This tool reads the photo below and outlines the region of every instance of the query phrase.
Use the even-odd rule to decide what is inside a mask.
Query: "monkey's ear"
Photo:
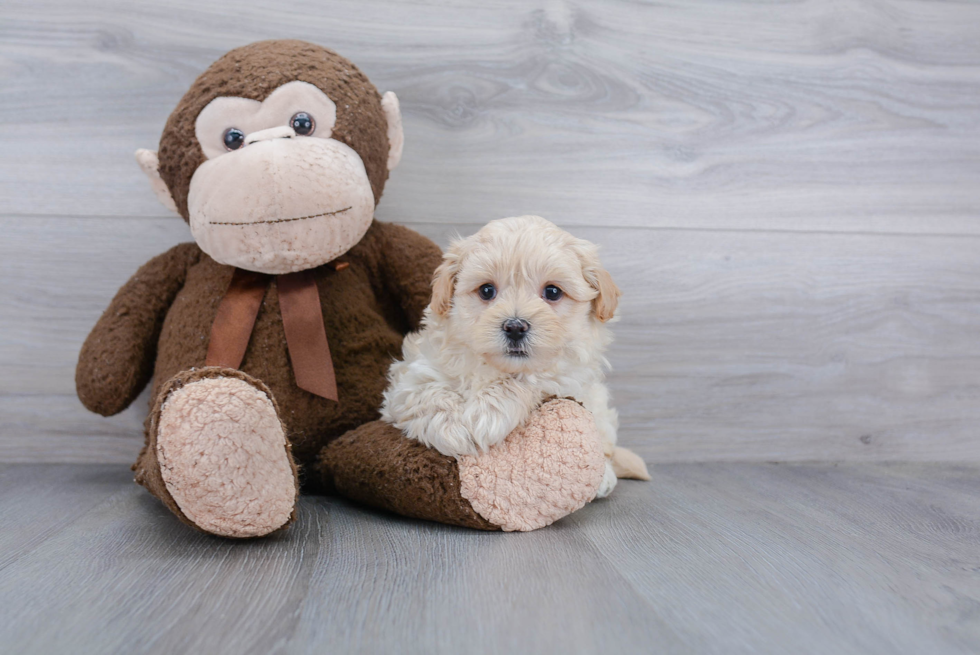
[[[430,308],[436,315],[445,316],[451,308],[456,279],[462,258],[462,242],[458,240],[452,243],[443,258],[442,262],[434,272]]]
[[[382,95],[382,105],[387,121],[387,135],[389,143],[389,150],[387,162],[387,170],[393,170],[401,160],[404,142],[403,128],[399,102],[394,92],[388,91]]]
[[[157,153],[158,152],[146,149],[138,149],[135,153],[136,160],[143,171],[147,176],[150,182],[152,188],[158,200],[169,209],[175,213],[179,213],[175,203],[166,184],[160,177],[158,168],[159,164]]]

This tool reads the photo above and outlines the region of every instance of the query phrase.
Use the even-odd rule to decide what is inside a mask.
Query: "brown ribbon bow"
[[[280,307],[287,344],[297,386],[314,394],[337,402],[338,396],[334,370],[326,336],[318,290],[312,272],[307,270],[276,276]],[[206,365],[238,369],[241,365],[260,307],[273,276],[236,268],[228,288],[220,304],[212,327]]]

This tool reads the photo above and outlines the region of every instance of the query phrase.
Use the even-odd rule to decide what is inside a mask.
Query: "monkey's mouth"
[[[345,208],[329,212],[325,212],[306,216],[291,218],[267,220],[262,221],[240,222],[225,222],[209,221],[208,225],[220,225],[243,226],[266,224],[273,224],[307,220],[310,219],[335,215],[353,209],[350,206]]]

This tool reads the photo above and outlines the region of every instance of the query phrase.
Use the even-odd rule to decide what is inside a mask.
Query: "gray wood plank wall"
[[[398,93],[405,117],[406,151],[378,209],[379,218],[410,225],[444,245],[453,232],[470,233],[492,218],[536,212],[601,245],[607,265],[625,292],[610,381],[622,416],[621,440],[651,460],[980,460],[980,3],[846,0],[838,2],[579,2],[253,1],[4,0],[0,16],[0,461],[129,462],[138,450],[145,398],[119,417],[104,419],[86,413],[74,396],[73,368],[80,343],[119,285],[145,260],[190,235],[185,225],[156,202],[131,155],[138,147],[154,147],[168,113],[197,74],[227,49],[263,38],[302,38],[330,46],[355,61],[382,89]]]

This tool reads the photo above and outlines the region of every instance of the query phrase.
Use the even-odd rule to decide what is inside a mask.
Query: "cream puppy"
[[[610,366],[603,354],[612,339],[607,323],[613,319],[620,293],[608,272],[601,266],[595,245],[567,233],[545,219],[531,215],[493,221],[469,238],[454,240],[435,274],[431,302],[426,311],[420,332],[407,336],[403,346],[403,360],[392,364],[381,417],[412,438],[449,456],[475,454],[501,441],[516,428],[549,396],[575,398],[591,411],[606,446],[607,468],[598,496],[607,496],[617,484],[612,459],[616,443],[618,422],[617,411],[610,407],[603,371]]]

